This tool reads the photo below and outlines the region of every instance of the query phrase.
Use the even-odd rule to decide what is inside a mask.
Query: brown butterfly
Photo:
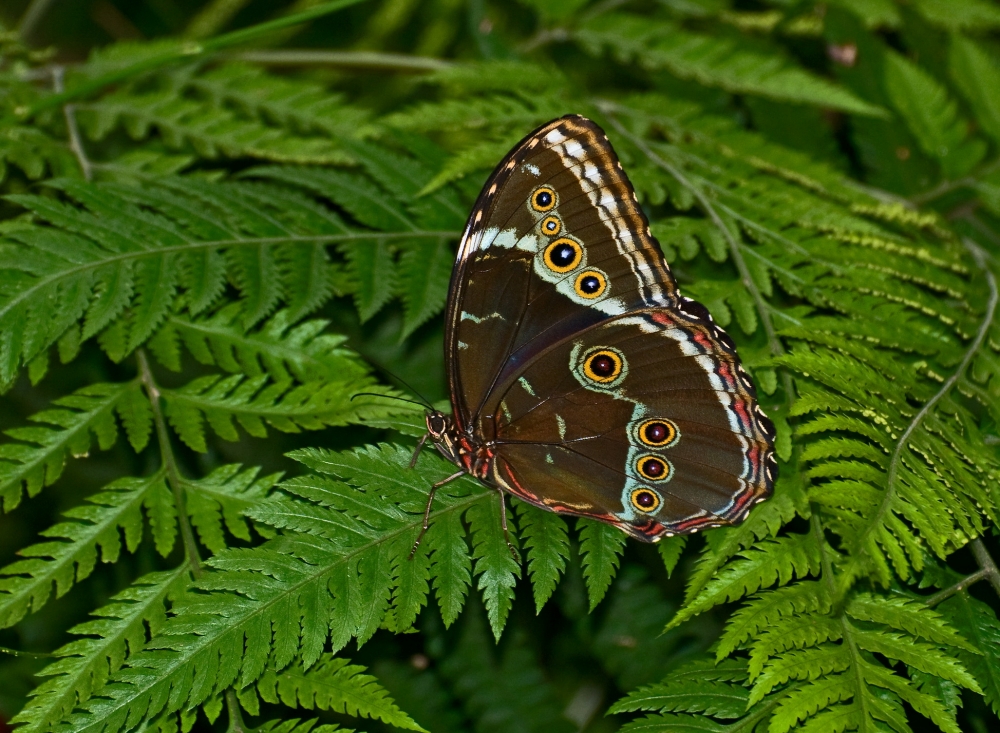
[[[435,488],[467,472],[499,491],[506,533],[504,491],[546,510],[605,521],[644,541],[743,521],[751,507],[771,495],[777,474],[773,424],[759,407],[753,382],[742,366],[734,344],[701,303],[682,296],[619,161],[602,129],[586,117],[568,116],[539,127],[518,144],[496,168],[477,200],[464,232],[452,276],[447,307],[445,351],[453,414],[431,411],[414,460],[427,439],[461,470],[433,487],[425,514],[425,531]]]

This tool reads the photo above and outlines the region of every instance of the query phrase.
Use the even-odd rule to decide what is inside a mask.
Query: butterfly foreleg
[[[437,489],[445,484],[462,476],[466,471],[459,471],[440,481],[433,484],[429,493],[423,517],[422,527],[418,536],[411,549],[408,559],[412,560],[421,542],[424,535],[429,527],[429,518],[433,502]],[[425,441],[421,440],[421,445]]]
[[[409,464],[410,469],[414,468],[421,452],[426,442],[430,436],[429,432],[423,435],[418,442]]]
[[[503,491],[498,489],[500,505],[501,524],[505,540],[512,557],[516,563],[521,564],[521,558],[517,550],[510,539],[507,522],[506,505],[505,495]]]

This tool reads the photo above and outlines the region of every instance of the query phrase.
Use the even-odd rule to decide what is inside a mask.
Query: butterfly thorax
[[[474,435],[461,432],[456,427],[452,418],[444,413],[437,411],[426,414],[426,423],[429,436],[440,453],[447,459],[468,473],[481,479],[486,479],[490,472],[493,460],[493,451],[489,445],[478,440]]]

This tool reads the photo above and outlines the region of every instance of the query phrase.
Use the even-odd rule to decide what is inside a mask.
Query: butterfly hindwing
[[[756,408],[754,389],[734,352],[717,340],[718,328],[710,321],[680,310],[646,309],[610,319],[557,343],[530,363],[488,403],[495,428],[494,478],[503,488],[545,508],[602,519],[645,539],[740,521],[752,505],[770,495],[776,471],[772,450],[773,426]]]

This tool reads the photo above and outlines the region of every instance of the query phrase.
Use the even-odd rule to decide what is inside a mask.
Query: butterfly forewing
[[[590,120],[571,116],[542,127],[519,144],[492,175],[474,209],[459,251],[449,301],[447,346],[454,411],[460,425],[475,424],[485,397],[495,384],[554,341],[611,315],[646,306],[675,304],[677,297],[673,279],[634,199],[634,192],[603,132]]]
[[[446,349],[457,442],[491,457],[485,480],[549,510],[592,517],[614,524],[644,540],[742,520],[750,506],[769,495],[777,472],[773,454],[773,427],[758,407],[752,383],[741,366],[733,344],[700,304],[681,296],[617,158],[601,128],[585,118],[574,116],[550,122],[524,139],[495,170],[473,210],[460,247],[449,296]]]

